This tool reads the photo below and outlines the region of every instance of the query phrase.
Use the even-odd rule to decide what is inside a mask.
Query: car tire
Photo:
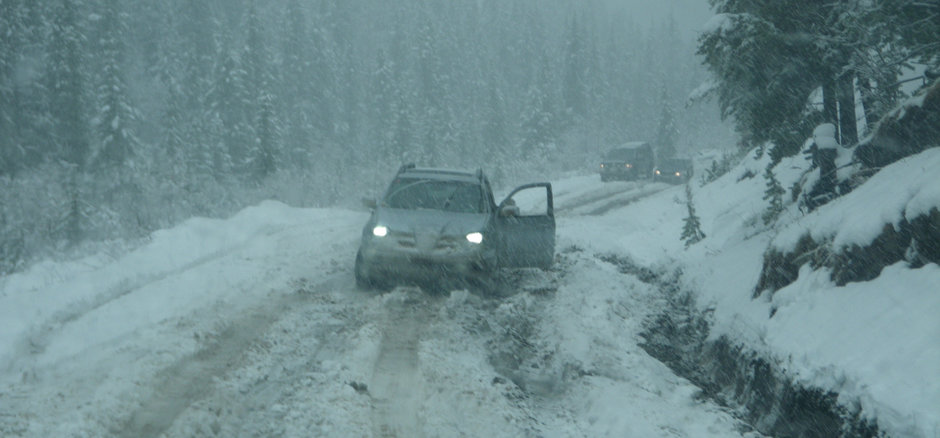
[[[482,269],[473,275],[469,280],[470,286],[476,288],[483,297],[494,297],[500,295],[500,281],[499,270],[492,267],[486,269]]]
[[[357,288],[361,290],[370,290],[376,288],[376,282],[369,276],[367,264],[366,265],[360,250],[357,254],[354,267],[354,274]]]
[[[605,175],[601,175],[600,178],[601,182],[608,182],[610,179]]]

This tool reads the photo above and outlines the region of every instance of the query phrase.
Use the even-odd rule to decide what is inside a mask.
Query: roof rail
[[[411,169],[413,169],[416,167],[415,163],[411,162],[413,163],[407,163],[402,165],[399,169],[397,173],[399,174]]]

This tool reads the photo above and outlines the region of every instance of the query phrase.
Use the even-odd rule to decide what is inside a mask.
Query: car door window
[[[508,202],[518,207],[518,216],[543,216],[548,214],[548,209],[545,187],[533,187],[518,192],[513,195]]]

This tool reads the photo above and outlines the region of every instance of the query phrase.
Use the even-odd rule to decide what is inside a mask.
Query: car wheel
[[[600,178],[602,182],[608,182],[609,180],[609,178],[605,175],[601,175]]]
[[[482,269],[469,279],[472,286],[479,290],[481,295],[491,297],[500,295],[500,277],[497,269],[491,267],[486,269]]]
[[[368,275],[368,268],[363,259],[361,252],[357,252],[354,269],[355,280],[356,282],[356,287],[361,290],[373,289],[376,285],[374,280]]]

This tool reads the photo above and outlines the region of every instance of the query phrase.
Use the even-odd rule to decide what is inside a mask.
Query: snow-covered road
[[[558,259],[553,272],[523,271],[508,273],[502,297],[485,297],[461,289],[436,294],[405,286],[383,294],[356,290],[350,270],[365,212],[295,209],[269,201],[223,221],[196,219],[154,235],[152,243],[114,259],[93,258],[70,264],[45,264],[4,283],[0,357],[0,436],[51,436],[182,437],[205,436],[373,436],[377,437],[450,436],[584,436],[691,437],[751,435],[727,412],[699,396],[700,391],[639,348],[643,321],[666,304],[654,289],[594,254],[590,244],[570,237],[582,214],[599,214],[668,187],[633,183],[602,184],[586,177],[555,188],[559,211]]]

